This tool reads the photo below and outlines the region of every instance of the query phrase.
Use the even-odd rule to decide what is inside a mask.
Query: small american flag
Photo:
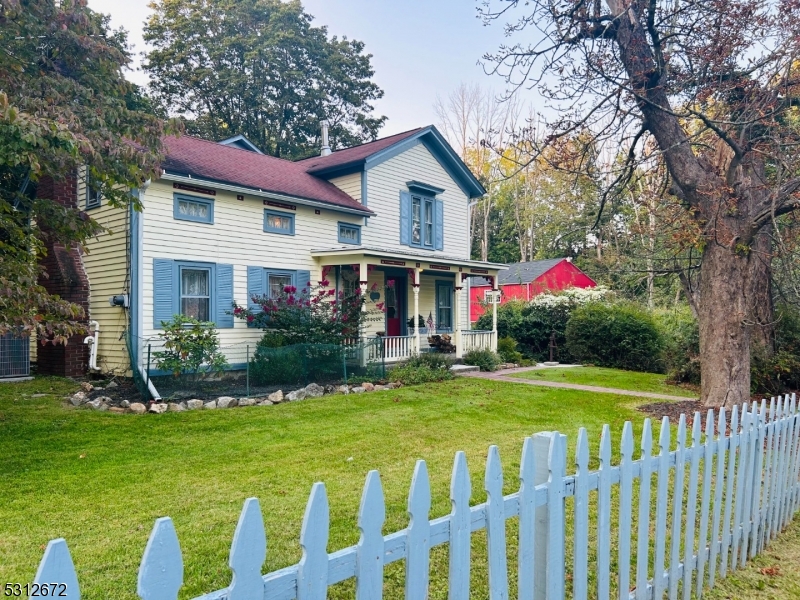
[[[429,329],[433,329],[434,327],[434,322],[431,311],[430,313],[429,311],[429,316],[427,320],[427,324]]]

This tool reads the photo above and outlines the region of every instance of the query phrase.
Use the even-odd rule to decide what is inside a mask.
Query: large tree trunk
[[[764,356],[771,356],[775,351],[775,323],[774,306],[771,283],[772,241],[773,225],[770,223],[763,228],[756,237],[753,246],[754,259],[757,263],[754,267],[755,271],[754,282],[754,292],[752,300],[755,324],[753,332],[753,343]]]
[[[703,254],[700,283],[700,301],[697,306],[699,322],[701,365],[701,397],[707,406],[727,406],[740,405],[750,400],[750,352],[754,320],[753,309],[754,290],[760,286],[763,274],[758,257],[752,252],[746,255],[737,254],[733,249],[710,241]]]

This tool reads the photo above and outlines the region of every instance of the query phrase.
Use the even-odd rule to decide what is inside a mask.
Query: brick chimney
[[[89,321],[89,305],[90,287],[79,249],[48,241],[46,245],[47,255],[40,261],[49,277],[40,277],[40,284],[51,294],[55,294],[68,301],[81,306],[84,310],[82,321],[88,325]],[[65,345],[48,342],[44,346],[40,343],[37,350],[37,373],[70,377],[79,377],[87,375],[90,349],[83,342],[85,335],[72,335]],[[75,173],[70,173],[61,179],[43,178],[38,183],[37,197],[51,199],[65,206],[74,208],[78,208],[77,185],[77,177]]]

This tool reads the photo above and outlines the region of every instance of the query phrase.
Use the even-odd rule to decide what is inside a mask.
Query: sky
[[[437,122],[434,106],[437,95],[444,98],[462,83],[477,84],[500,93],[505,87],[504,81],[497,76],[486,75],[482,66],[478,64],[483,54],[494,50],[505,40],[501,22],[485,27],[476,14],[477,0],[303,0],[307,12],[315,17],[314,25],[328,27],[329,34],[364,41],[366,52],[373,55],[374,80],[386,93],[376,104],[376,114],[389,117],[380,135],[388,135]],[[147,48],[142,39],[142,25],[151,11],[146,7],[150,0],[88,0],[91,9],[111,15],[112,28],[125,27],[136,54]],[[139,71],[128,74],[129,79],[143,85],[147,83],[147,75]]]

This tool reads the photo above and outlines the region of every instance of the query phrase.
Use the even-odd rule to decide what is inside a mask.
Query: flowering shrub
[[[265,295],[253,297],[252,302],[260,307],[255,311],[234,304],[232,315],[274,335],[279,335],[285,345],[306,344],[341,344],[343,339],[357,337],[362,323],[382,317],[385,307],[381,301],[365,311],[368,300],[357,286],[354,295],[346,296],[343,291],[336,292],[328,279],[324,278],[313,285],[308,281],[300,288],[287,285],[275,299]],[[377,285],[373,285],[373,291],[377,290]]]
[[[219,344],[217,334],[213,323],[200,321],[177,313],[170,322],[161,321],[161,325],[164,331],[158,335],[164,342],[164,350],[155,352],[156,367],[160,370],[170,372],[175,378],[184,375],[191,375],[196,379],[210,373],[221,373],[228,365],[225,357],[219,350]]]
[[[543,293],[536,296],[530,301],[530,305],[539,307],[552,308],[564,306],[574,308],[593,302],[597,302],[611,299],[612,293],[606,286],[598,286],[593,288],[568,288],[556,294],[547,293]]]

